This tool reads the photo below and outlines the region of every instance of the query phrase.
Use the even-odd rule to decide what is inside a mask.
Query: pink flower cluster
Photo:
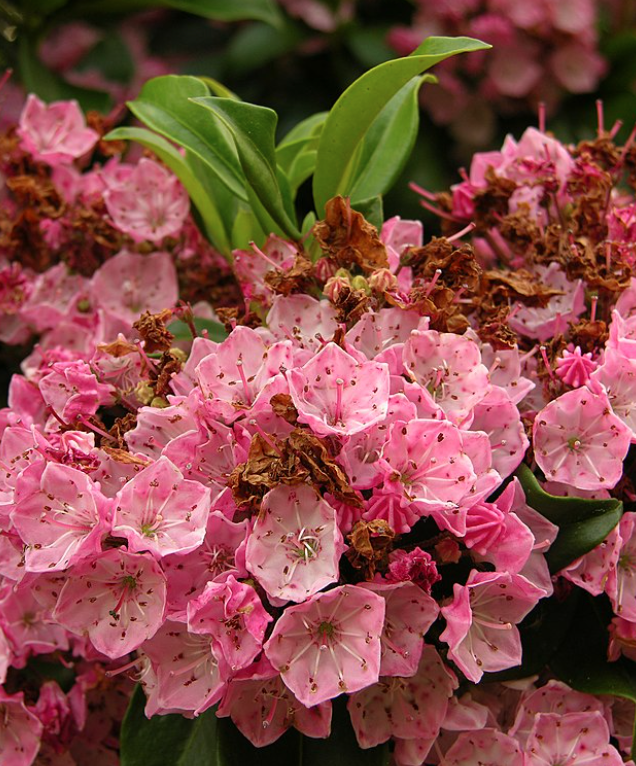
[[[571,341],[586,306],[589,269],[576,281],[557,260],[547,265],[509,250],[496,224],[483,222],[480,192],[506,189],[509,216],[521,211],[545,235],[558,217],[576,210],[578,169],[587,160],[535,130],[491,155],[476,157],[470,176],[446,199],[444,215],[459,226],[474,217],[482,281],[460,285],[448,311],[466,305],[466,331],[440,328],[441,305],[431,301],[454,274],[440,267],[424,282],[416,257],[425,250],[421,223],[393,218],[385,223],[377,242],[388,263],[364,277],[335,269],[326,255],[316,265],[326,298],[275,287],[303,260],[297,245],[272,236],[263,247],[235,253],[235,271],[249,312],[221,343],[197,336],[189,347],[156,353],[137,319],[148,311],[163,341],[162,310],[174,308],[179,296],[176,269],[181,254],[158,249],[187,226],[188,198],[170,174],[150,158],[131,166],[117,160],[81,173],[77,163],[93,139],[72,103],[46,106],[31,98],[18,129],[24,151],[49,167],[53,184],[67,178],[70,196],[102,194],[110,225],[129,237],[130,248],[107,259],[90,278],[70,273],[63,261],[37,276],[9,261],[0,271],[3,340],[15,343],[36,332],[41,339],[10,383],[9,406],[0,411],[0,759],[6,766],[30,766],[41,753],[59,766],[113,756],[111,720],[122,720],[115,703],[131,689],[124,673],[144,685],[147,716],[175,713],[193,717],[213,707],[256,746],[268,746],[292,726],[311,738],[329,737],[333,699],[343,695],[361,749],[391,741],[395,766],[430,764],[621,764],[630,747],[634,705],[580,693],[545,677],[506,684],[489,683],[486,674],[514,668],[523,661],[519,624],[555,587],[545,559],[559,529],[530,506],[515,473],[530,447],[550,493],[604,496],[619,491],[625,457],[633,439],[636,280],[623,279],[614,293],[600,291],[608,327],[590,351]],[[576,587],[609,597],[616,613],[611,645],[614,656],[633,653],[636,618],[632,555],[636,514],[629,512],[604,543],[560,573]],[[519,291],[518,305],[505,298],[513,341],[506,346],[481,337],[479,317],[503,289],[464,295],[502,276]],[[632,199],[615,193],[603,219],[613,234],[610,261],[617,269],[633,251]],[[49,680],[27,696],[20,689],[21,671],[41,659],[63,665],[73,675],[68,690]],[[97,727],[91,701],[97,690],[114,703]],[[584,248],[574,223],[568,253]]]
[[[409,54],[426,35],[466,35],[489,42],[496,48],[486,55],[478,53],[460,59],[444,62],[436,71],[440,86],[424,88],[422,101],[437,124],[448,125],[459,140],[469,146],[486,145],[493,136],[496,116],[518,112],[521,106],[524,111],[535,111],[539,101],[546,102],[550,113],[556,108],[565,93],[586,93],[594,91],[608,66],[598,49],[598,23],[603,4],[597,0],[543,0],[530,4],[507,0],[443,0],[437,4],[419,0],[411,27],[396,27],[389,34],[389,43],[402,55]]]

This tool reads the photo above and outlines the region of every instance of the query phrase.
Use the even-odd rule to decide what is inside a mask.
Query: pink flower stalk
[[[365,750],[387,741],[392,736],[404,739],[433,738],[438,735],[447,710],[448,703],[457,685],[457,680],[445,665],[433,647],[424,646],[421,660],[416,674],[407,678],[381,678],[379,682],[351,695],[347,705],[359,746]]]
[[[177,178],[168,170],[151,159],[142,158],[124,181],[109,184],[103,196],[108,212],[117,228],[130,236],[137,242],[148,240],[156,244],[160,243],[165,237],[176,235],[182,228],[189,211],[189,196]]]
[[[161,457],[156,462],[144,469],[123,487],[115,499],[115,509],[113,523],[113,534],[126,538],[130,552],[150,551],[158,557],[176,553],[188,553],[199,547],[203,543],[210,506],[210,491],[199,483],[184,479],[180,470],[165,457]]]
[[[536,461],[549,480],[571,484],[582,489],[612,488],[618,482],[622,474],[622,462],[628,451],[631,439],[631,431],[612,411],[607,396],[601,393],[595,394],[586,388],[580,388],[566,393],[551,402],[537,414],[533,429],[533,438]]]
[[[385,616],[385,602],[382,597],[354,585],[343,585],[326,592],[314,595],[302,604],[288,607],[277,621],[271,636],[264,647],[267,658],[280,673],[285,684],[305,707],[312,707],[343,693],[352,693],[377,682],[379,677],[381,644],[380,640]]]
[[[53,616],[58,623],[77,635],[87,635],[96,649],[112,659],[124,656],[138,647],[146,640],[156,633],[163,621],[166,601],[166,579],[159,566],[150,555],[129,553],[122,548],[106,550],[92,559],[76,566],[61,591]]]
[[[54,167],[63,164],[70,163],[92,150],[100,137],[94,130],[87,128],[82,111],[76,101],[59,101],[47,105],[34,95],[30,94],[20,117],[18,132],[24,150],[30,153],[36,161],[40,161]]]
[[[188,628],[190,632],[212,636],[212,651],[223,658],[233,673],[249,665],[262,650],[263,640],[268,623],[273,619],[266,611],[254,588],[247,584],[239,583],[233,575],[229,574],[224,582],[209,582],[199,596],[188,603],[187,612]]]
[[[350,436],[366,429],[386,417],[390,390],[389,372],[388,365],[370,362],[358,362],[334,343],[329,343],[314,357],[301,368],[289,370],[288,377],[291,396],[298,411],[300,421],[309,425],[318,436],[333,434]]]
[[[53,463],[37,463],[24,470],[20,475],[16,484],[15,508],[11,515],[12,522],[25,545],[25,569],[32,572],[46,572],[63,570],[101,551],[101,541],[110,530],[110,508],[106,499],[86,474],[73,468]]]
[[[337,523],[335,510],[310,487],[305,485],[284,486],[280,485],[267,493],[263,499],[260,513],[247,540],[246,555],[246,566],[270,596],[299,603],[338,580],[340,558],[346,547]]]
[[[465,586],[454,584],[454,597],[452,603],[442,608],[441,612],[448,624],[440,638],[449,645],[448,655],[470,681],[477,683],[485,672],[493,672],[515,666],[521,662],[521,644],[519,632],[516,626],[533,608],[544,593],[520,575],[503,573],[480,573],[473,569]]]
[[[247,668],[232,679],[217,711],[217,717],[229,716],[242,734],[256,747],[264,747],[276,741],[292,726],[305,736],[315,738],[327,738],[331,730],[332,707],[330,701],[308,708],[302,705],[284,685],[278,672],[274,669],[264,656],[255,666]]]

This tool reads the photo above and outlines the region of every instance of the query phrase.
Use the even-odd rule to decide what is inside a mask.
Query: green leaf
[[[235,196],[246,202],[245,179],[231,134],[218,120],[210,119],[209,114],[192,103],[191,98],[209,96],[209,90],[203,82],[196,77],[169,75],[152,79],[144,85],[138,98],[128,104],[133,114],[150,128],[183,147],[201,159]]]
[[[418,93],[420,87],[427,75],[409,82],[389,101],[369,129],[361,145],[355,178],[350,194],[352,202],[386,193],[393,185],[405,167],[414,147],[419,127],[419,112]]]
[[[224,326],[218,322],[214,320],[198,317],[194,317],[194,326],[200,336],[207,331],[207,336],[211,341],[222,342],[227,336]],[[166,327],[175,337],[175,339],[182,341],[188,341],[193,339],[189,326],[181,320],[175,320]]]
[[[355,180],[352,173],[357,150],[375,120],[388,102],[412,79],[446,58],[458,53],[485,49],[492,46],[470,38],[453,38],[431,37],[424,41],[410,56],[382,63],[361,76],[342,94],[330,112],[322,133],[318,151],[317,169],[314,178],[314,199],[318,215],[322,216],[326,202],[337,194],[348,195]]]
[[[78,66],[78,71],[99,71],[106,79],[125,84],[131,81],[135,74],[136,66],[129,47],[120,35],[114,32],[107,32],[82,59]]]
[[[275,28],[266,24],[251,24],[238,31],[232,39],[224,56],[224,63],[233,76],[247,73],[263,67],[272,61],[295,49],[305,36],[300,27],[287,19],[285,23]]]
[[[35,94],[46,102],[61,100],[76,99],[84,110],[96,110],[103,113],[108,112],[111,106],[111,98],[107,93],[71,85],[47,68],[37,57],[35,43],[26,36],[22,36],[18,48],[18,64],[20,79],[26,91]]]
[[[128,127],[121,127],[115,129],[105,136],[105,140],[128,140],[137,142],[151,150],[174,172],[188,192],[204,223],[204,229],[209,239],[219,251],[227,257],[231,255],[231,247],[229,237],[222,215],[215,205],[213,200],[184,158],[167,140],[144,128]]]
[[[325,122],[328,116],[328,112],[320,112],[314,114],[295,125],[285,136],[279,143],[279,149],[287,145],[303,139],[310,139],[314,137],[318,137],[322,131]]]
[[[294,198],[298,189],[312,174],[316,168],[317,151],[313,150],[309,150],[303,152],[296,156],[288,173],[289,184],[291,188]]]
[[[361,213],[365,219],[380,231],[384,220],[383,207],[383,201],[381,196],[375,196],[370,198],[362,200],[352,204],[352,208]]]
[[[211,709],[192,719],[185,718],[179,715],[157,715],[148,720],[144,713],[145,697],[142,687],[138,685],[133,694],[122,724],[120,743],[121,766],[205,766],[222,766],[223,762],[217,753],[216,720],[215,710]]]
[[[277,116],[273,110],[267,108],[229,99],[209,97],[197,97],[190,100],[195,104],[212,114],[232,135],[244,175],[255,196],[269,216],[280,228],[283,234],[297,240],[300,236],[291,209],[291,198],[278,176],[275,155],[275,135]]]
[[[236,215],[232,229],[232,242],[233,248],[245,250],[249,248],[251,242],[255,242],[259,246],[265,242],[266,235],[254,213],[247,205],[240,204]]]
[[[623,503],[617,499],[593,500],[574,497],[561,497],[550,495],[543,490],[533,473],[526,465],[522,464],[516,472],[525,493],[527,503],[559,527],[559,534],[546,555],[551,572],[557,572],[601,543],[618,523],[623,513]]]

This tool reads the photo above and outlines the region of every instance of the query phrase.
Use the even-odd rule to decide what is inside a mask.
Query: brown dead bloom
[[[144,349],[147,353],[166,352],[170,349],[174,336],[166,327],[166,323],[172,316],[173,312],[169,309],[165,309],[156,314],[152,314],[148,311],[144,312],[140,318],[132,325],[138,332],[141,338],[145,343]]]
[[[346,555],[353,567],[361,571],[365,580],[372,580],[378,568],[383,569],[388,565],[388,556],[393,546],[396,534],[386,521],[382,519],[375,519],[369,522],[362,520],[357,521],[347,539],[351,547],[347,551]]]
[[[381,268],[388,268],[389,264],[385,247],[378,235],[377,229],[367,221],[362,214],[352,209],[350,201],[338,195],[326,203],[325,219],[316,223],[311,232],[326,253],[341,267],[347,268],[355,264],[366,274]]]

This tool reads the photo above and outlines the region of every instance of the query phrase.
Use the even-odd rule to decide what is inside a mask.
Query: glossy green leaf
[[[232,247],[238,249],[248,249],[251,242],[255,242],[259,246],[264,243],[267,236],[254,213],[248,206],[240,203],[234,221],[232,229]]]
[[[267,108],[229,99],[209,97],[198,97],[190,100],[205,113],[212,114],[232,135],[244,175],[251,190],[269,216],[278,226],[284,235],[298,240],[300,234],[294,221],[291,206],[291,197],[278,176],[275,155],[275,136],[277,116],[273,110]]]
[[[245,26],[234,35],[224,56],[224,63],[227,67],[227,71],[235,75],[243,74],[257,70],[298,47],[305,35],[301,27],[287,18],[284,23],[275,28],[269,25],[256,23]]]
[[[190,719],[177,715],[154,716],[150,719],[146,718],[144,712],[145,696],[141,686],[136,686],[121,727],[120,750],[121,766],[183,766],[222,766],[223,762],[217,750],[216,721],[215,710],[209,710],[194,719]]]
[[[384,220],[383,207],[383,201],[380,195],[352,203],[352,208],[361,213],[367,221],[373,225],[379,232],[382,226]]]
[[[207,337],[212,341],[221,342],[228,336],[223,325],[214,320],[198,317],[194,317],[194,325],[199,335],[203,335],[207,333]],[[167,329],[174,335],[177,340],[192,340],[192,334],[188,325],[181,320],[175,320],[169,324]]]
[[[47,68],[37,57],[35,44],[25,36],[21,36],[18,50],[18,63],[20,79],[26,91],[35,94],[46,102],[61,100],[76,99],[84,110],[95,110],[105,113],[111,108],[111,98],[107,93],[72,85]]]
[[[201,159],[235,196],[246,202],[245,179],[231,134],[221,123],[192,102],[192,98],[209,96],[208,87],[196,77],[169,75],[152,79],[144,85],[138,98],[128,104],[133,114],[150,128],[183,147]]]
[[[153,151],[176,175],[188,192],[203,221],[205,232],[210,240],[221,253],[229,258],[231,249],[229,237],[222,215],[215,205],[213,199],[206,190],[185,159],[172,144],[160,136],[144,128],[128,127],[121,127],[110,132],[104,139],[109,140],[125,140],[134,141]]]
[[[355,181],[353,174],[356,153],[360,144],[384,107],[408,82],[439,62],[455,54],[485,49],[491,46],[470,38],[453,38],[431,37],[424,41],[410,56],[382,63],[361,76],[342,94],[330,112],[322,133],[318,151],[317,169],[314,178],[314,199],[318,215],[322,216],[326,202],[337,194],[348,195]]]
[[[403,170],[412,152],[417,137],[419,125],[419,110],[418,93],[425,76],[421,78],[414,78],[391,99],[370,127],[360,147],[355,178],[350,193],[352,203],[386,193],[393,185]]]
[[[617,499],[593,500],[574,497],[556,497],[545,492],[530,469],[523,463],[516,472],[526,495],[527,503],[559,527],[559,533],[546,555],[551,572],[557,572],[601,543],[618,523],[623,513],[623,503]]]
[[[284,137],[280,142],[278,149],[286,145],[294,143],[297,141],[314,137],[318,137],[321,133],[329,112],[320,112],[314,114],[295,125]]]
[[[294,196],[301,185],[311,176],[314,171],[316,166],[317,154],[317,150],[308,150],[297,155],[288,172],[289,183]]]

